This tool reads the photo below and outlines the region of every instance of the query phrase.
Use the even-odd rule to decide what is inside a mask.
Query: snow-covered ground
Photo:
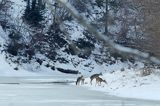
[[[159,102],[153,101],[140,100],[132,99],[120,98],[112,96],[105,95],[103,92],[94,91],[85,89],[85,88],[74,86],[63,84],[57,84],[53,83],[47,84],[49,83],[44,84],[42,83],[37,84],[33,83],[28,83],[25,81],[27,83],[16,84],[0,84],[0,105],[3,106],[83,106],[81,105],[86,106],[159,106]],[[25,80],[25,78],[21,78],[21,80]]]
[[[140,74],[140,68],[143,67],[143,64],[137,63],[139,64],[136,69],[136,67],[129,69],[128,68],[128,63],[122,63],[117,61],[117,63],[109,66],[105,65],[98,65],[94,62],[91,63],[93,63],[92,67],[94,67],[92,70],[94,71],[90,73],[89,74],[87,70],[85,74],[86,67],[84,70],[83,68],[84,64],[90,63],[92,61],[90,60],[82,62],[77,68],[80,71],[86,76],[84,77],[88,77],[94,73],[97,73],[100,69],[104,73],[101,77],[105,79],[108,83],[107,85],[103,84],[101,85],[103,86],[95,86],[95,84],[91,85],[89,84],[90,80],[89,78],[86,78],[85,82],[88,83],[83,86],[88,87],[91,89],[102,91],[106,92],[106,94],[114,95],[122,97],[134,98],[147,99],[156,100],[160,100],[160,89],[159,91],[160,85],[160,77],[159,70],[155,70],[151,75],[143,77]],[[67,75],[63,73],[61,73],[57,71],[53,71],[43,66],[36,70],[39,70],[34,72],[30,71],[31,67],[30,67],[23,69],[23,67],[19,67],[19,70],[14,70],[14,68],[18,66],[17,65],[12,63],[10,65],[5,58],[5,56],[4,51],[0,56],[0,61],[1,59],[0,66],[0,76],[13,77],[17,77],[32,76],[36,77],[37,76],[53,76],[53,78],[47,79],[47,80],[43,78],[37,80],[41,82],[44,81],[59,81],[66,78],[67,80],[70,79],[71,81],[75,81],[76,77],[79,77],[76,75]],[[64,64],[56,63],[55,64],[57,67],[67,67],[72,69],[71,65],[66,66],[67,64],[64,66]],[[0,27],[0,34],[4,36],[4,33]],[[0,39],[2,45],[4,42],[2,38]],[[122,68],[126,69],[124,70],[126,71],[121,71]],[[32,78],[28,79],[26,80],[32,80]],[[87,69],[91,70],[90,68]],[[28,69],[29,71],[25,70]]]
[[[133,69],[134,68],[128,69],[126,63],[122,63],[120,62],[105,68],[112,69],[110,70],[114,72],[107,72],[105,73],[101,76],[99,76],[107,81],[107,84],[106,84],[102,82],[102,85],[100,86],[96,85],[95,79],[93,82],[93,85],[90,85],[90,78],[86,78],[85,81],[86,84],[85,85],[81,85],[83,86],[90,89],[95,90],[102,91],[107,94],[112,95],[118,96],[120,97],[135,98],[151,100],[160,100],[160,89],[159,91],[160,85],[160,70],[154,70],[151,74],[151,75],[146,76],[142,76],[140,67],[143,67],[143,64],[139,64],[139,65],[137,68]],[[127,67],[123,69],[126,71],[121,71],[122,66],[123,67],[125,66]]]
[[[117,62],[116,64],[111,65],[107,66],[106,64],[100,65],[98,65],[95,61],[91,60],[79,60],[75,58],[74,60],[78,62],[81,61],[77,66],[78,67],[74,67],[72,63],[66,64],[55,63],[55,67],[59,67],[62,68],[64,67],[70,69],[76,69],[82,73],[85,77],[87,77],[85,81],[87,83],[82,87],[90,88],[88,89],[102,91],[107,94],[112,95],[123,97],[132,98],[148,99],[153,100],[160,100],[160,89],[159,91],[160,85],[160,76],[159,72],[160,70],[155,70],[151,75],[142,77],[140,74],[140,68],[143,67],[143,64],[138,63],[138,66],[133,68],[128,69],[128,63],[122,63],[118,61]],[[79,76],[75,75],[68,75],[57,71],[53,71],[43,66],[39,68],[35,69],[35,65],[39,64],[37,63],[33,64],[32,68],[31,65],[27,65],[23,67],[19,67],[18,66],[19,70],[15,70],[13,69],[17,67],[17,65],[12,63],[10,65],[7,59],[6,61],[5,54],[4,52],[0,54],[0,83],[5,83],[2,81],[9,81],[16,82],[18,77],[23,77],[27,81],[49,82],[58,81],[70,80],[73,81]],[[100,71],[104,72],[103,73],[103,77],[102,75],[101,77],[106,80],[108,84],[104,84],[103,82],[101,86],[95,86],[95,80],[93,85],[91,86],[89,82],[90,82],[89,76],[95,73],[97,73]],[[23,11],[23,6],[26,4],[21,0],[13,0],[11,1],[16,1],[18,6],[14,5],[13,4],[13,8],[11,12],[16,12],[13,17],[15,18],[18,14],[18,18],[19,20],[21,16],[20,12]],[[74,40],[83,37],[81,31],[84,30],[76,26],[74,30],[78,30],[80,31],[78,33],[73,31],[73,30],[71,31],[72,35],[69,37],[71,37],[73,41]],[[1,45],[5,43],[4,39],[6,35],[0,26],[0,41]],[[83,67],[90,62],[90,67]],[[0,87],[0,91],[4,91],[1,89],[4,87]],[[72,37],[76,35],[74,34],[78,35],[80,36]],[[71,58],[74,56],[71,56],[67,58]],[[124,68],[124,71],[120,69]],[[39,79],[35,79],[36,76]],[[91,74],[89,71],[92,70]],[[29,76],[30,77],[26,78],[25,77]],[[44,77],[39,77],[41,76],[46,76]],[[34,72],[31,70],[34,69]],[[4,95],[0,96],[1,97]]]

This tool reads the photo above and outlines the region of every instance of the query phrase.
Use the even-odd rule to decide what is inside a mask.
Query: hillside
[[[159,65],[152,63],[149,61],[142,59],[137,56],[127,55],[120,52],[115,52],[114,49],[107,45],[102,40],[96,39],[98,38],[76,19],[60,3],[53,0],[50,4],[42,0],[8,0],[6,1],[0,0],[0,61],[0,77],[7,76],[7,77],[40,76],[53,76],[52,80],[57,81],[59,77],[53,78],[56,76],[64,76],[65,81],[71,80],[71,82],[75,82],[77,77],[83,75],[85,79],[85,84],[80,86],[95,90],[102,91],[110,95],[114,95],[124,97],[156,100],[160,100],[160,92],[158,89],[160,86],[159,82],[160,80],[160,73]],[[75,0],[69,0],[69,2],[78,11],[80,15],[85,17],[91,25],[95,27],[97,31],[105,35],[115,43],[127,47],[138,49],[144,52],[148,52],[152,56],[158,56],[158,49],[152,46],[159,44],[155,42],[148,46],[150,40],[157,40],[148,38],[149,32],[142,32],[145,30],[141,26],[143,22],[142,16],[139,16],[138,9],[132,8],[133,4],[137,6],[137,5],[130,1],[123,1],[122,3],[117,3],[117,1],[109,1],[108,19],[109,21],[106,26],[105,17],[107,13],[104,2],[102,2],[95,0],[91,1],[87,0],[73,1]],[[104,74],[100,78],[107,80],[107,84],[102,83],[101,86],[96,85],[95,79],[93,85],[90,85],[90,76],[96,73],[100,73]],[[108,33],[105,29],[108,28]],[[75,86],[75,83],[71,84]],[[124,4],[127,2],[127,5]]]

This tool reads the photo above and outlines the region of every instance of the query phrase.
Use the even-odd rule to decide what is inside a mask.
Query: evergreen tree
[[[44,20],[43,13],[43,11],[41,7],[42,5],[41,6],[41,2],[42,1],[38,0],[40,2],[37,2],[37,0],[32,0],[32,2],[29,1],[31,0],[27,0],[27,4],[23,17],[24,20],[27,21],[28,24],[34,27],[40,27],[41,26],[40,22]],[[31,3],[31,7],[30,5]]]

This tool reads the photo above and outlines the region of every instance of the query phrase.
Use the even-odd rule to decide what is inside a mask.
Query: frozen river
[[[54,78],[52,77],[0,77],[0,106],[160,106],[160,102],[154,101],[139,100],[133,99],[127,99],[115,97],[107,95],[102,92],[88,90],[82,87],[70,85],[64,82],[63,78],[58,81],[54,80]],[[71,80],[70,78],[69,83]],[[62,81],[61,83],[59,82]]]

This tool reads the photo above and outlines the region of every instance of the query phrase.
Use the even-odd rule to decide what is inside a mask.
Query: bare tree
[[[67,1],[63,0],[58,0],[61,4],[65,6],[66,8],[72,15],[73,16],[79,21],[79,23],[86,27],[88,31],[89,30],[92,34],[94,34],[96,38],[104,42],[105,44],[106,45],[114,49],[115,51],[120,52],[122,53],[120,54],[123,54],[135,56],[141,58],[142,58],[155,63],[160,64],[160,60],[155,57],[152,56],[147,53],[139,51],[139,50],[126,47],[116,44],[109,38],[100,33],[93,27],[92,27],[85,17],[81,16],[76,9],[72,6]],[[49,0],[47,3],[51,4],[50,3]]]
[[[142,50],[146,52],[148,52],[152,55],[158,57],[160,57],[160,46],[159,48],[160,42],[160,19],[159,21],[160,15],[160,11],[159,11],[160,9],[159,4],[160,6],[160,1],[156,0],[144,0],[138,1],[140,0],[135,0],[134,4],[135,3],[139,8],[139,12],[138,10],[140,16],[142,17],[143,22],[140,27],[141,27],[141,28],[143,32],[143,38],[145,38],[138,41],[140,42],[137,44],[140,44]],[[139,43],[141,42],[142,42],[144,43]]]

